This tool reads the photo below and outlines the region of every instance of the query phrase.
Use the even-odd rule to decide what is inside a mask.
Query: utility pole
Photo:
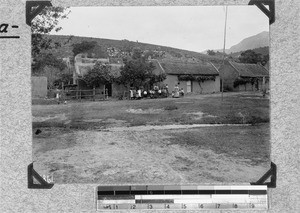
[[[225,21],[224,34],[224,38],[223,53],[223,58],[222,65],[223,63],[223,68],[224,70],[225,58],[225,50],[226,38],[227,18],[227,7],[228,7],[226,4],[225,11]],[[222,87],[224,87],[223,74],[221,78],[222,82],[221,86],[222,98],[222,102],[223,100],[223,92],[224,88]]]

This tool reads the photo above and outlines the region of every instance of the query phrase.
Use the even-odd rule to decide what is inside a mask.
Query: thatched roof
[[[264,69],[265,67],[268,71],[270,66],[269,64],[269,61],[264,65]]]
[[[189,62],[161,61],[160,64],[166,74],[173,75],[203,75],[214,76],[219,75],[219,73],[217,69],[210,63],[199,63]]]
[[[256,77],[269,76],[269,71],[261,65],[259,64],[250,64],[238,63],[229,61],[229,64],[238,72],[241,77]]]
[[[89,70],[93,69],[93,68],[95,64],[93,63],[82,63],[78,65],[77,64],[76,70],[77,74],[78,74],[82,76],[83,76],[87,74]],[[111,67],[111,73],[112,73],[114,77],[119,77],[120,75],[120,71],[122,70],[120,70],[123,65],[121,64],[117,64],[109,63],[111,64],[107,64]]]
[[[152,72],[157,75],[164,73],[165,73],[165,72],[162,66],[159,62],[158,60],[154,59],[155,60],[151,60],[149,61],[155,65],[155,70]]]

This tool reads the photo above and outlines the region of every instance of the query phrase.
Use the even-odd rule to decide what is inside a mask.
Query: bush
[[[47,93],[47,97],[50,98],[55,98],[56,96],[56,92],[53,90],[48,90]]]
[[[179,108],[175,105],[169,105],[167,106],[163,109],[171,111],[172,110],[176,110]]]
[[[234,84],[234,88],[238,87],[240,85],[244,85],[248,83],[251,83],[253,86],[254,82],[255,84],[256,78],[237,78],[236,80],[235,78]]]
[[[224,92],[229,92],[233,91],[233,88],[228,85],[226,85],[223,89]]]

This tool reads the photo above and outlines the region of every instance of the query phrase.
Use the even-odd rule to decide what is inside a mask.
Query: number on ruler
[[[186,204],[182,204],[182,208],[185,209],[187,208]]]
[[[154,207],[150,204],[148,204],[148,209],[152,209]]]
[[[115,209],[118,209],[118,205],[115,205]]]
[[[170,208],[170,205],[169,204],[165,204],[165,208]]]
[[[250,208],[255,208],[255,205],[252,203],[250,203]]]
[[[233,208],[238,208],[238,205],[237,204],[233,204]]]
[[[199,204],[199,208],[204,208],[204,205],[203,204]]]
[[[131,205],[131,209],[136,209],[136,205]]]
[[[216,204],[216,208],[220,208],[220,204]]]
[[[107,205],[103,207],[105,208],[103,209],[111,209],[111,205]]]

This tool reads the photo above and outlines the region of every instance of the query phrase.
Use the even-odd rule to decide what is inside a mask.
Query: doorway
[[[108,92],[107,90],[108,94],[108,97],[111,97],[112,95],[112,85],[110,82],[109,84],[105,84],[105,91],[107,88]]]
[[[187,93],[191,93],[192,91],[192,82],[191,81],[187,81]]]

